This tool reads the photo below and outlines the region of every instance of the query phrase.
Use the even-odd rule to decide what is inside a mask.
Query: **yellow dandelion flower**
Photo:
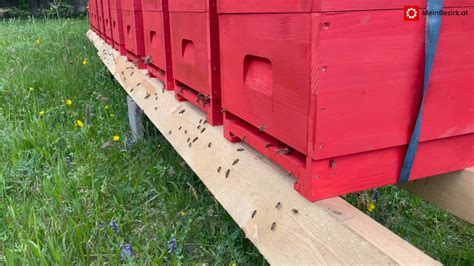
[[[84,65],[88,64],[88,59],[86,58],[84,58],[82,62],[83,66]]]
[[[376,208],[376,206],[374,202],[372,201],[371,201],[368,206],[368,210],[369,212],[373,212]]]
[[[36,41],[37,44],[39,45],[41,43],[41,39],[38,38]]]
[[[45,115],[45,111],[40,111],[39,114],[40,116],[44,116]]]
[[[237,263],[234,262],[230,265],[234,266],[237,266]]]
[[[30,92],[34,91],[34,88],[33,87],[29,87],[28,91],[29,89],[29,93]]]
[[[65,102],[66,105],[70,107],[71,105],[72,107],[72,103],[73,103],[71,99],[66,99]]]
[[[116,135],[114,137],[113,135],[113,140],[116,142],[120,140],[120,136]]]
[[[76,120],[76,121],[75,125],[81,128],[85,127],[84,126],[84,123],[80,120]]]

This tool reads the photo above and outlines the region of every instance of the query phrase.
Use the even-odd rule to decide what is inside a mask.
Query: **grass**
[[[189,264],[193,263],[232,264],[266,264],[265,260],[245,237],[243,233],[161,135],[149,124],[146,138],[137,142],[130,142],[127,120],[125,93],[111,77],[96,55],[96,51],[85,36],[88,26],[86,20],[12,20],[0,22],[0,176],[0,264],[91,264],[144,263]],[[350,195],[346,199],[413,244],[444,263],[456,265],[474,265],[474,227],[394,186],[378,190]],[[372,201],[377,207],[371,211],[366,210]],[[71,107],[65,104],[69,98],[72,102]],[[114,141],[113,136],[119,136],[120,140]]]

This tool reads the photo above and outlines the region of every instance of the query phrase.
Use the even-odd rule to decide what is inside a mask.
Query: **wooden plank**
[[[232,144],[224,139],[222,127],[212,127],[204,123],[205,118],[203,113],[187,102],[180,103],[175,100],[174,92],[164,91],[162,82],[148,77],[145,71],[138,70],[101,40],[95,33],[89,31],[87,35],[99,51],[99,56],[112,74],[188,164],[269,262],[273,264],[414,264],[427,264],[431,265],[439,263],[426,255],[340,198],[334,198],[314,203],[309,202],[293,190],[294,179],[290,177],[280,168],[244,144]]]
[[[473,205],[474,201],[474,168],[464,169],[466,170],[440,175],[421,180],[414,181],[401,185],[401,187],[408,190],[439,207],[442,208],[464,220],[474,224],[474,209]]]
[[[135,139],[139,139],[143,137],[144,131],[143,122],[142,120],[143,116],[143,112],[140,108],[133,100],[130,96],[127,96],[128,113],[129,121],[130,129],[131,127],[132,137]]]

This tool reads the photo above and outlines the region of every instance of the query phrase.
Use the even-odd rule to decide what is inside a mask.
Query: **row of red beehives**
[[[91,26],[101,37],[142,68],[147,67],[152,76],[163,80],[168,90],[176,90],[177,100],[187,100],[206,111],[210,125],[224,124],[225,137],[231,141],[244,141],[297,177],[296,189],[311,201],[397,183],[403,161],[420,103],[423,82],[425,17],[416,22],[403,22],[403,0],[370,1],[366,0],[335,1],[325,0],[218,0],[90,0]],[[474,12],[467,16],[445,16],[443,22],[440,41],[425,108],[421,141],[411,175],[411,180],[473,166],[474,126]],[[472,10],[471,0],[445,0],[446,10]],[[423,10],[427,0],[413,0]]]

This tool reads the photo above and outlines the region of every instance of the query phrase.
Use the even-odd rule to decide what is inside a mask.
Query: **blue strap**
[[[426,20],[425,52],[425,67],[424,76],[423,95],[417,118],[415,127],[412,134],[401,172],[399,182],[401,183],[408,182],[414,162],[415,157],[419,144],[423,115],[424,104],[428,89],[433,65],[438,44],[442,19],[442,14],[429,15],[429,11],[436,11],[438,12],[443,10],[443,4],[444,0],[428,0]]]

